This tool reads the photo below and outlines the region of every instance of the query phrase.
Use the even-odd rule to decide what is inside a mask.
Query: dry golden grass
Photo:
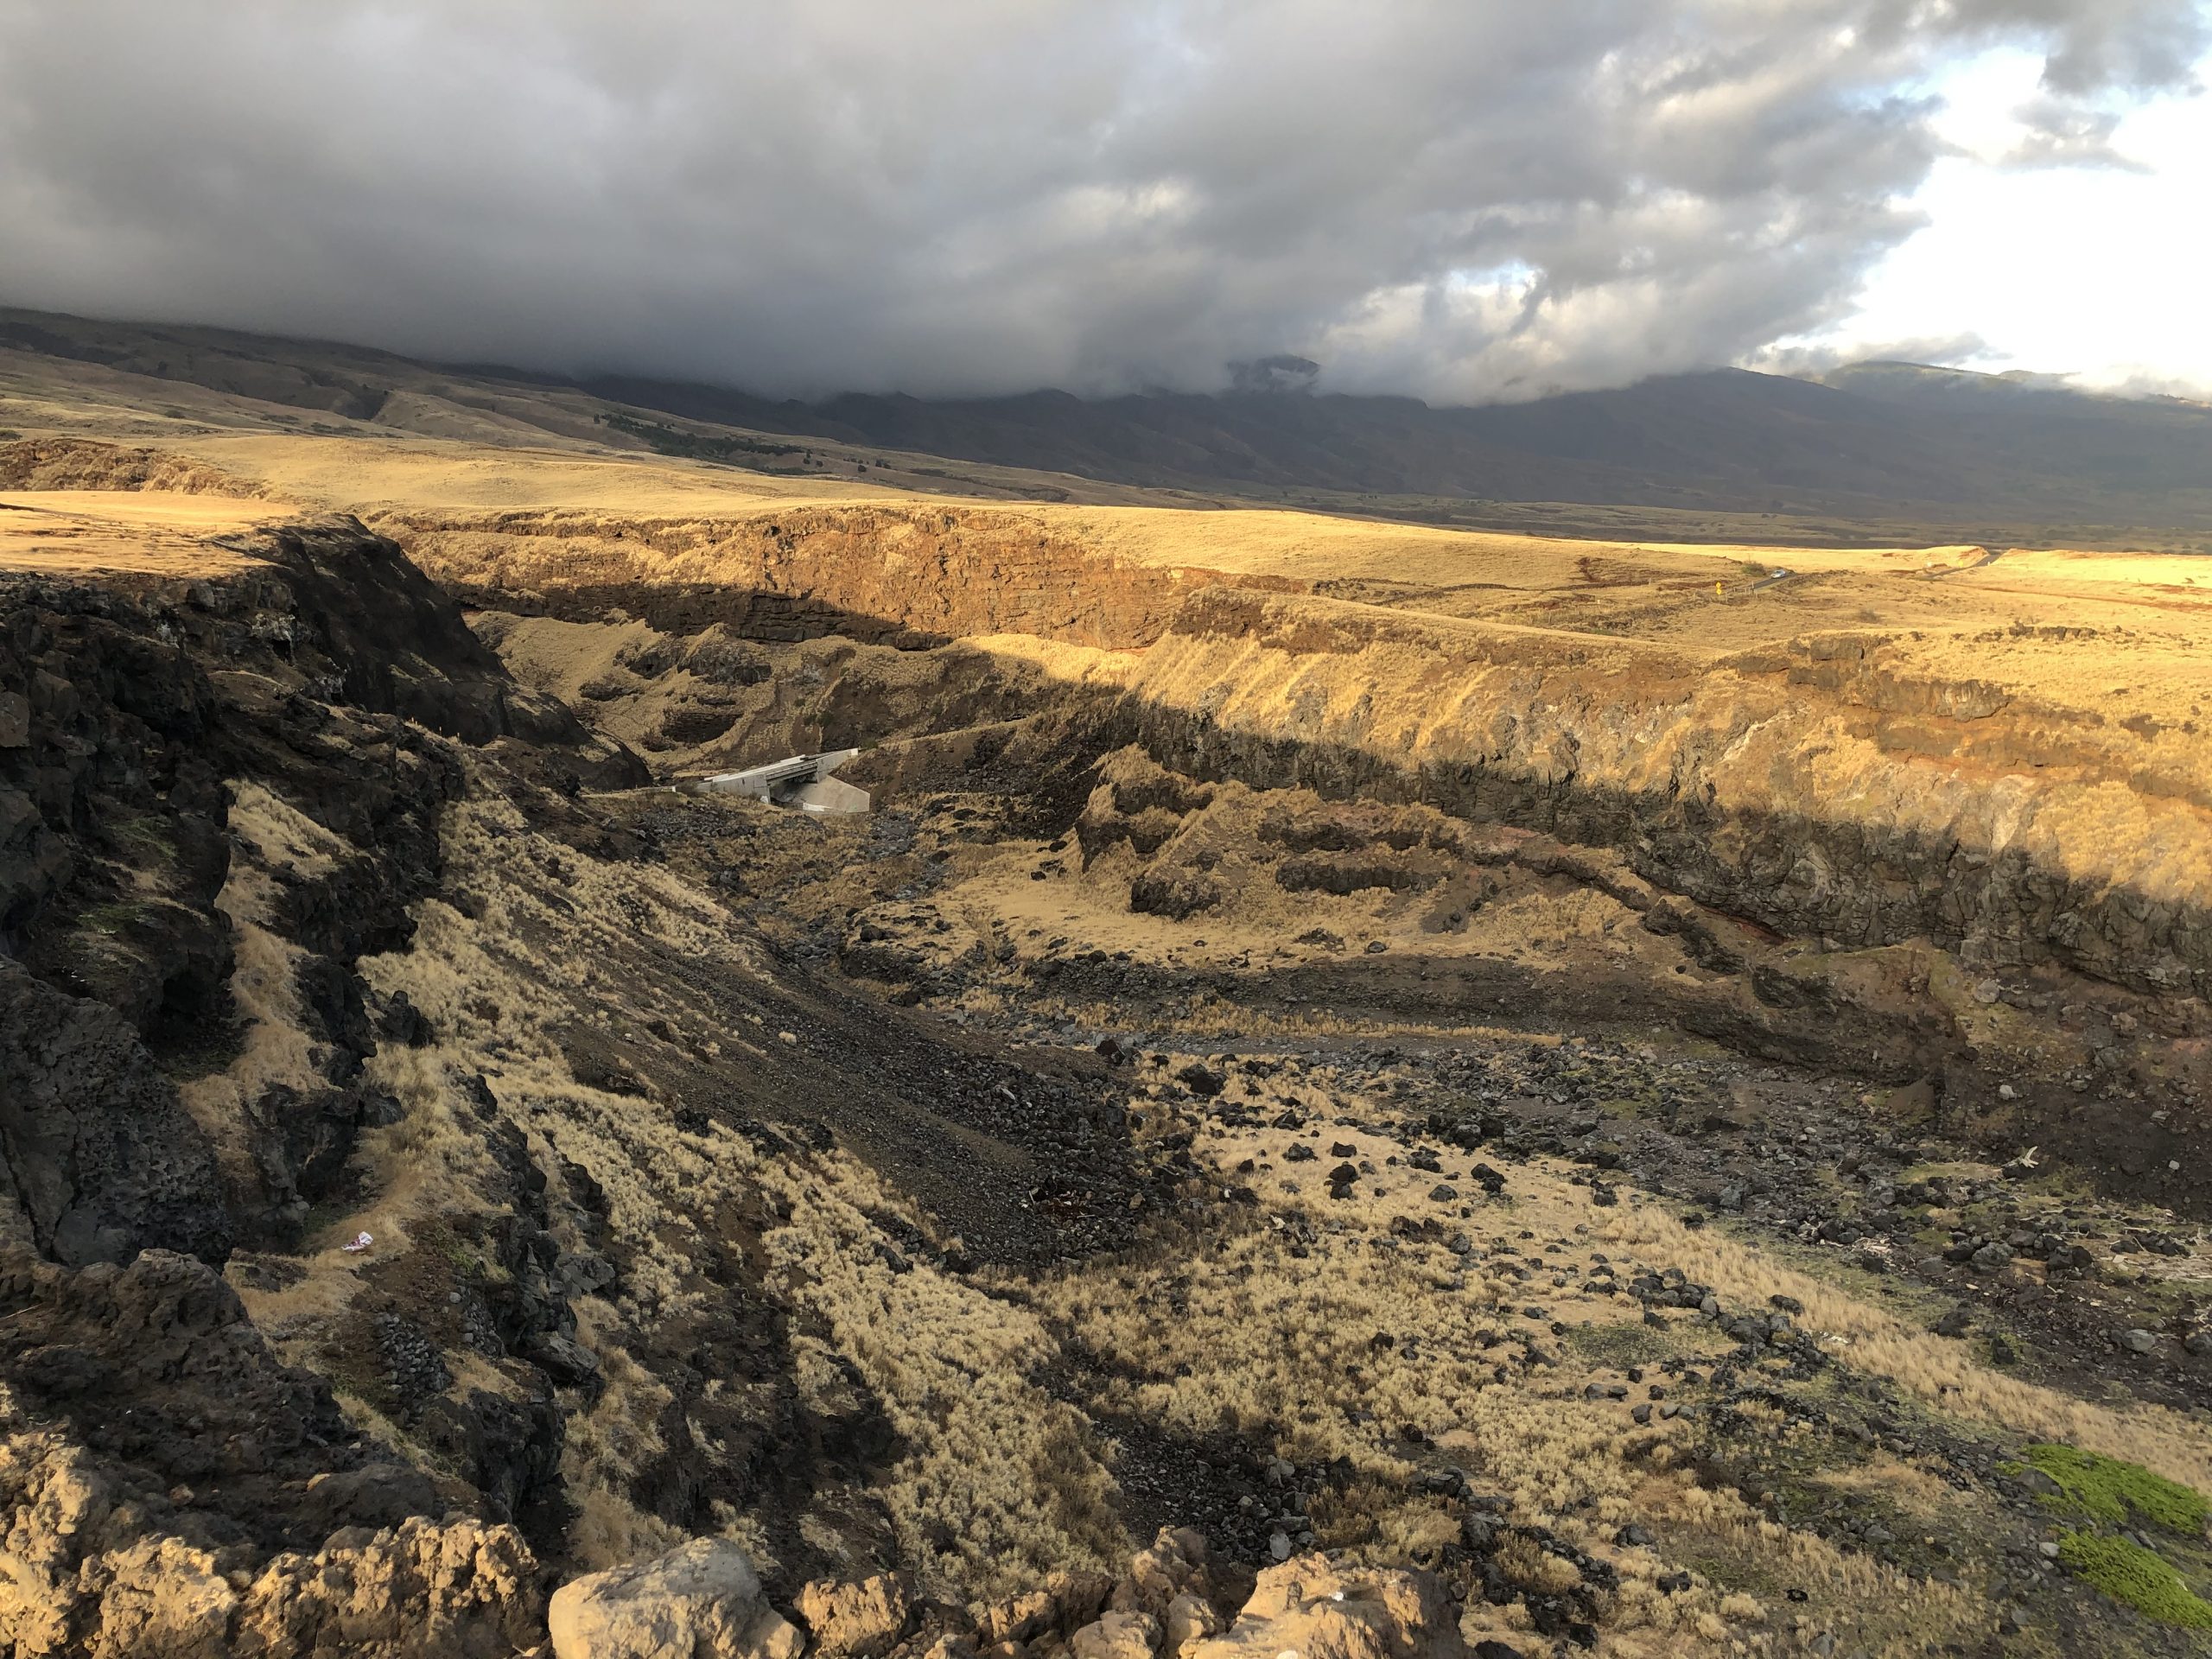
[[[1662,1205],[1632,1196],[1605,1210],[1546,1160],[1514,1165],[1508,1202],[1447,1223],[1477,1240],[1475,1256],[1383,1231],[1390,1219],[1436,1213],[1425,1194],[1434,1177],[1383,1165],[1393,1142],[1338,1123],[1324,1138],[1352,1141],[1378,1170],[1351,1201],[1321,1201],[1318,1168],[1281,1160],[1296,1132],[1202,1126],[1196,1149],[1220,1181],[1249,1181],[1262,1197],[1260,1224],[1147,1257],[1084,1266],[1046,1282],[1038,1305],[1089,1350],[1139,1372],[1108,1383],[1108,1404],[1198,1434],[1221,1429],[1269,1440],[1300,1465],[1344,1457],[1380,1478],[1324,1541],[1389,1560],[1437,1541],[1446,1522],[1420,1497],[1384,1497],[1406,1466],[1397,1425],[1414,1425],[1484,1487],[1509,1496],[1516,1518],[1544,1524],[1618,1567],[1624,1581],[1606,1611],[1606,1652],[1666,1653],[1675,1643],[1772,1637],[1794,1618],[1808,1630],[1847,1629],[1876,1652],[1919,1653],[1989,1629],[1990,1611],[1970,1593],[1922,1581],[1764,1517],[1729,1493],[1702,1488],[1681,1464],[1687,1421],[1634,1427],[1624,1405],[1585,1401],[1584,1382],[1618,1376],[1599,1360],[1609,1326],[1630,1343],[1659,1342],[1694,1362],[1729,1344],[1690,1319],[1651,1334],[1630,1298],[1585,1292],[1581,1263],[1602,1251],[1625,1278],[1636,1265],[1679,1268],[1737,1308],[1787,1294],[1805,1306],[1798,1323],[1846,1366],[1890,1378],[1932,1414],[2025,1440],[2057,1439],[2125,1458],[2203,1490],[2212,1486],[2212,1465],[2199,1425],[2163,1408],[2089,1402],[1988,1369],[1971,1355],[1743,1237],[1683,1227]],[[1913,1465],[1880,1456],[1838,1480],[1948,1534],[1969,1524],[1960,1506],[1976,1502]],[[1319,1074],[1259,1084],[1232,1077],[1228,1096],[1272,1114],[1287,1103],[1312,1112],[1361,1111],[1335,1077]],[[1726,1589],[1729,1581],[1805,1586],[1810,1601],[1794,1610]],[[1700,1587],[1687,1598],[1657,1595],[1649,1581],[1678,1563],[1697,1567]],[[1582,1336],[1563,1343],[1517,1317],[1530,1300]],[[1624,1549],[1610,1541],[1633,1517],[1660,1535],[1657,1549]],[[1492,1371],[1530,1333],[1554,1363]],[[1512,1628],[1519,1620],[1477,1609],[1470,1635]],[[1561,1569],[1532,1556],[1520,1577],[1541,1586]],[[1510,1241],[1521,1255],[1486,1255],[1487,1245]],[[1535,1270],[1530,1283],[1509,1276],[1508,1265]],[[1485,1327],[1509,1341],[1485,1346]]]
[[[1688,1594],[1661,1595],[1650,1581],[1680,1563],[1669,1547],[1698,1559],[1757,1560],[1761,1580],[1808,1586],[1818,1614],[1861,1624],[1859,1605],[1882,1605],[1936,1644],[1979,1622],[1972,1600],[1765,1521],[1732,1494],[1707,1491],[1673,1463],[1680,1427],[1631,1428],[1623,1406],[1591,1406],[1580,1394],[1590,1370],[1546,1334],[1561,1364],[1494,1382],[1490,1367],[1510,1350],[1482,1348],[1476,1328],[1509,1319],[1450,1288],[1446,1271],[1417,1247],[1382,1251],[1356,1230],[1322,1235],[1301,1260],[1272,1230],[1247,1234],[1207,1258],[1081,1272],[1046,1287],[1045,1303],[1090,1349],[1159,1378],[1109,1389],[1109,1404],[1199,1434],[1222,1429],[1277,1440],[1284,1455],[1301,1465],[1345,1456],[1376,1478],[1338,1514],[1314,1513],[1322,1543],[1378,1563],[1395,1563],[1457,1537],[1457,1522],[1433,1500],[1405,1494],[1408,1468],[1390,1445],[1399,1423],[1418,1425],[1483,1488],[1510,1497],[1515,1519],[1545,1525],[1620,1571],[1624,1586],[1605,1606],[1609,1653],[1660,1653],[1675,1643],[1769,1617],[1770,1610],[1703,1576]],[[1515,1577],[1539,1589],[1562,1589],[1573,1571],[1533,1551]],[[1631,1519],[1652,1527],[1665,1541],[1658,1550],[1614,1545],[1613,1534]],[[1183,1294],[1181,1312],[1161,1312],[1170,1281]],[[1388,1351],[1369,1343],[1377,1331],[1397,1338]]]
[[[638,1508],[629,1497],[629,1483],[665,1449],[656,1426],[673,1395],[638,1363],[621,1344],[615,1311],[594,1297],[576,1299],[577,1339],[601,1358],[604,1390],[587,1408],[571,1415],[566,1423],[561,1466],[562,1482],[578,1513],[569,1529],[567,1549],[578,1569],[588,1572],[649,1557],[685,1541],[682,1531]],[[755,1565],[772,1571],[773,1557],[763,1555]]]
[[[163,444],[306,504],[371,515],[397,512],[462,512],[485,509],[565,507],[612,513],[743,513],[766,504],[890,498],[897,493],[849,479],[789,478],[643,454],[583,453],[561,447],[548,434],[453,436],[317,436],[258,433],[181,437]]]
[[[0,569],[51,575],[120,574],[191,577],[232,574],[256,563],[236,552],[208,544],[207,537],[236,533],[294,513],[288,505],[241,498],[151,492],[54,490],[0,492]]]
[[[2099,1404],[2022,1380],[1980,1363],[1967,1345],[1934,1336],[1881,1306],[1796,1268],[1773,1249],[1718,1227],[1687,1228],[1664,1205],[1637,1198],[1612,1209],[1592,1209],[1587,1189],[1570,1183],[1565,1166],[1533,1158],[1514,1167],[1511,1208],[1491,1225],[1532,1229],[1542,1239],[1573,1237],[1580,1247],[1659,1268],[1679,1266],[1690,1279],[1713,1286],[1726,1306],[1765,1306],[1777,1294],[1795,1297],[1805,1308],[1796,1323],[1855,1370],[1890,1377],[1934,1410],[2035,1440],[2058,1440],[2133,1461],[2197,1490],[2212,1490],[2212,1448],[2198,1422],[2163,1407]],[[1351,1205],[1370,1224],[1428,1213],[1423,1179],[1400,1172],[1389,1193]],[[1230,1131],[1201,1142],[1228,1167],[1247,1155],[1280,1155],[1283,1131]],[[1278,1174],[1262,1178],[1262,1190],[1304,1205],[1317,1219],[1327,1219],[1348,1206],[1312,1205],[1313,1192],[1290,1194]],[[1381,1159],[1396,1148],[1357,1131],[1332,1129]],[[1573,1307],[1581,1298],[1547,1292],[1545,1301]],[[1510,1305],[1522,1292],[1501,1287],[1498,1299]]]
[[[1646,1205],[1599,1230],[1597,1236],[1681,1266],[1691,1277],[1713,1284],[1724,1298],[1760,1303],[1777,1293],[1795,1296],[1805,1305],[1800,1325],[1820,1334],[1823,1346],[1856,1370],[1890,1378],[1937,1411],[1986,1425],[2030,1440],[2060,1440],[2135,1463],[2201,1491],[2212,1491],[2212,1449],[2201,1422],[2155,1405],[2115,1406],[2086,1401],[1989,1369],[1961,1344],[1944,1341],[1719,1230],[1688,1229],[1656,1206]]]
[[[1113,1508],[1114,1487],[1094,1431],[1082,1415],[1031,1380],[1057,1357],[1057,1345],[1035,1315],[920,1263],[895,1274],[875,1247],[880,1234],[861,1211],[905,1208],[866,1171],[838,1155],[825,1155],[804,1171],[788,1166],[765,1171],[768,1185],[791,1201],[792,1221],[766,1240],[792,1297],[823,1320],[838,1351],[855,1366],[911,1448],[880,1488],[907,1558],[918,1561],[926,1583],[972,1594],[1002,1595],[1032,1586],[1054,1568],[1117,1567],[1128,1545]]]
[[[452,1071],[495,1067],[499,1104],[547,1167],[567,1157],[588,1170],[607,1195],[607,1226],[632,1262],[616,1300],[581,1308],[578,1338],[601,1357],[611,1386],[570,1427],[563,1470],[581,1515],[571,1552],[587,1567],[665,1548],[669,1529],[635,1509],[626,1483],[662,1448],[654,1427],[669,1397],[622,1347],[621,1329],[694,1313],[724,1291],[697,1276],[702,1226],[755,1190],[787,1205],[791,1219],[765,1234],[772,1282],[799,1313],[819,1322],[837,1356],[856,1369],[910,1448],[877,1489],[906,1554],[938,1591],[960,1595],[1011,1592],[1058,1566],[1108,1566],[1127,1548],[1112,1506],[1113,1484],[1086,1422],[1029,1379],[1054,1348],[1036,1319],[922,1262],[893,1274],[870,1215],[918,1215],[861,1166],[835,1152],[772,1156],[725,1128],[680,1131],[656,1102],[607,1094],[575,1084],[559,1050],[575,1006],[623,1007],[620,957],[643,937],[660,947],[760,971],[715,904],[664,872],[608,867],[531,834],[506,801],[485,791],[451,810],[446,839],[454,876],[485,899],[480,919],[427,902],[412,949],[363,964],[379,990],[405,990],[440,1034],[434,1047],[380,1055],[377,1080],[404,1093],[408,1116],[370,1140],[378,1197],[359,1214],[333,1223],[332,1237],[365,1225],[404,1249],[410,1217],[466,1212],[498,1184],[477,1166],[481,1140],[454,1118]],[[773,1034],[732,1026],[715,1042],[725,1061],[773,1063]],[[724,1528],[765,1553],[766,1541],[755,1519],[733,1512]],[[544,897],[543,860],[563,868],[558,914]],[[561,938],[558,954],[533,954],[522,940]]]

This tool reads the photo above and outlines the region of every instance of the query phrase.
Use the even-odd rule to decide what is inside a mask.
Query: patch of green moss
[[[146,857],[165,862],[175,862],[175,850],[166,821],[154,815],[139,815],[116,820],[109,825],[110,833],[118,842],[135,849]]]
[[[1663,1333],[1639,1324],[1618,1323],[1573,1327],[1566,1333],[1564,1342],[1595,1363],[1621,1370],[1653,1363],[1673,1356],[1678,1350]]]
[[[2061,1494],[2051,1501],[2111,1525],[2128,1524],[2133,1519],[2189,1538],[2201,1536],[2212,1513],[2212,1503],[2195,1490],[2156,1475],[2142,1466],[2061,1444],[2044,1443],[2026,1447],[2024,1461],[2060,1485]]]
[[[2059,1541],[2061,1560],[2093,1587],[2159,1623],[2192,1629],[2212,1629],[2212,1605],[2192,1592],[2177,1571],[2155,1554],[2124,1538],[2075,1531],[2063,1534]]]
[[[467,1278],[481,1274],[482,1264],[479,1257],[457,1240],[448,1235],[435,1241],[439,1251],[461,1277]]]
[[[143,913],[145,906],[135,902],[116,901],[86,906],[80,913],[79,919],[83,927],[88,931],[105,935],[120,934]]]

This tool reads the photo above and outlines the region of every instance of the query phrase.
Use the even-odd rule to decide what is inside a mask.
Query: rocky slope
[[[2032,1018],[1982,1033],[1961,1018],[1934,1045],[1872,1044],[1865,1059],[1944,1072],[1955,1108],[1986,1115],[2003,1106],[2008,1132],[2124,1166],[2170,1200],[2201,1198],[2196,1176],[2208,1129],[2205,992],[2212,987],[2212,815],[2192,725],[2113,724],[2096,711],[2037,700],[1996,679],[1964,680],[1920,661],[1912,639],[1833,633],[1709,661],[1649,645],[1382,616],[1364,607],[1213,591],[1195,599],[1127,679],[1140,740],[1160,761],[1199,779],[1314,789],[1332,798],[1417,802],[1470,823],[1511,825],[1618,858],[1631,880],[1616,893],[1651,928],[1710,938],[1709,956],[1756,957],[1761,934],[1792,943],[1761,1001],[1844,1001],[1833,959],[1931,944],[1985,1006],[2073,1013],[2037,1031]],[[2041,642],[2012,631],[1979,642],[1990,666]]]
[[[1222,1659],[1298,1651],[1395,1659],[1562,1652],[2186,1651],[2207,1582],[2212,1269],[2188,1224],[2199,1073],[2191,733],[2128,729],[2021,699],[2039,638],[1990,639],[1979,686],[1907,638],[1729,656],[1382,611],[1001,543],[1002,524],[871,520],[922,552],[887,578],[849,518],[746,552],[724,529],[617,555],[613,525],[410,531],[478,611],[474,627],[393,543],[344,518],[230,535],[190,581],[164,559],[67,575],[20,558],[0,580],[0,1628],[18,1653],[717,1653],[776,1659]],[[814,741],[855,741],[882,810],[836,825],[651,781]],[[709,569],[753,556],[778,610],[709,593]],[[83,452],[67,468],[111,483],[162,463]]]
[[[1690,1012],[1692,1027],[1780,1055],[1806,1046],[1886,1077],[1936,1078],[1950,1112],[1997,1145],[2059,1147],[2171,1202],[2201,1203],[2212,912],[2212,786],[2196,737],[2206,688],[2189,636],[2143,628],[2016,623],[1975,631],[1826,626],[1734,649],[1451,617],[1319,598],[1289,578],[1159,569],[1060,550],[1033,565],[1044,522],[1014,512],[824,508],[710,524],[524,520],[502,531],[395,526],[448,585],[496,610],[480,623],[521,674],[672,768],[713,769],[804,747],[894,742],[853,774],[887,785],[1003,749],[1028,721],[1096,756],[1129,740],[1189,779],[1430,807],[1452,819],[1544,836],[1579,868],[1623,873],[1588,885],[1744,990],[1733,1013]],[[2113,652],[2128,661],[2127,684],[2089,679]],[[1140,883],[1179,882],[1174,851]],[[1433,887],[1437,869],[1368,885]]]
[[[445,1513],[435,1484],[347,1422],[322,1378],[284,1365],[246,1314],[232,1281],[257,1250],[296,1251],[361,1141],[399,1109],[363,1071],[377,1044],[355,964],[410,938],[409,909],[438,879],[438,813],[463,787],[454,743],[508,757],[520,776],[568,787],[636,776],[636,762],[589,737],[563,709],[521,693],[396,549],[348,520],[318,520],[255,538],[242,573],[197,583],[9,576],[0,590],[0,823],[4,823],[0,1144],[8,1168],[10,1488],[19,1516],[51,1516],[2,1613],[17,1651],[138,1651],[324,1650],[452,1615],[461,1646],[505,1643],[534,1567],[513,1529],[459,1522],[319,1553],[337,1530]],[[315,1582],[353,1575],[364,1608]]]

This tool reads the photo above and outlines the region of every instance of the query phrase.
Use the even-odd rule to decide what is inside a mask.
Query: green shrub
[[[2152,1473],[2141,1466],[2061,1444],[2044,1443],[2027,1447],[2025,1461],[2059,1484],[2062,1495],[2054,1501],[2107,1524],[2147,1523],[2184,1536],[2196,1537],[2203,1533],[2212,1504],[2199,1492]]]
[[[2060,1560],[2100,1592],[2154,1620],[2185,1628],[2212,1629],[2212,1605],[2194,1593],[2173,1567],[2152,1552],[2121,1537],[2069,1531],[2060,1539]]]

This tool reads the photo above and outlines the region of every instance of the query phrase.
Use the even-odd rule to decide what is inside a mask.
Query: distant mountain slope
[[[1868,361],[1830,373],[1825,384],[1916,421],[1938,422],[1959,441],[1988,448],[2000,448],[2065,477],[2079,477],[2115,492],[2206,489],[2212,486],[2212,464],[2208,464],[2207,432],[2212,430],[2212,405],[2166,397],[2126,397],[2084,394],[2037,376],[1980,374],[1901,363]]]
[[[2096,517],[2172,524],[2212,524],[2212,408],[2171,400],[2132,400],[2029,387],[1991,378],[1869,365],[1821,383],[1730,370],[1655,378],[1629,388],[1480,408],[1433,408],[1412,399],[1282,393],[1156,394],[1085,401],[1058,392],[953,402],[852,394],[811,404],[779,403],[715,388],[609,377],[587,383],[601,396],[685,417],[1156,486],[1263,493],[1317,489],[1361,494],[1689,506],[1732,512],[1847,512],[1888,515],[1906,509],[2042,520]]]
[[[1647,536],[1679,523],[1681,539],[1784,531],[1780,524],[1697,526],[1699,514],[1800,519],[1809,539],[1849,536],[1849,526],[1950,528],[1940,539],[1995,539],[2006,534],[2152,531],[2167,545],[2212,544],[2212,407],[2177,399],[2094,396],[2040,381],[1885,363],[1860,364],[1815,381],[1727,370],[1655,378],[1628,388],[1479,408],[1433,408],[1414,399],[1251,391],[1211,396],[1157,393],[1087,401],[1058,391],[958,401],[852,393],[814,403],[772,400],[731,389],[620,376],[574,379],[497,366],[429,365],[379,351],[194,327],[114,323],[0,308],[0,360],[105,372],[194,387],[312,416],[311,430],[394,430],[510,443],[546,438],[801,470],[820,462],[733,433],[842,447],[838,465],[867,469],[889,451],[1061,476],[992,480],[991,493],[1062,497],[1074,480],[1461,523],[1526,518],[1516,504],[1563,504],[1554,518],[1611,505],[1645,511]],[[982,481],[915,467],[957,489]]]

